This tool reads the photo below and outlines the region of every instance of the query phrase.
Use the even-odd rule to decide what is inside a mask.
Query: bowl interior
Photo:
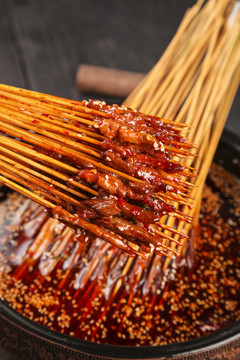
[[[2,332],[7,324],[16,328],[20,331],[27,333],[30,337],[34,337],[40,339],[47,344],[55,344],[66,349],[71,349],[77,353],[81,353],[91,354],[96,356],[112,358],[130,358],[134,359],[139,358],[169,358],[173,356],[180,356],[180,354],[193,354],[208,348],[217,347],[221,348],[225,343],[232,343],[236,341],[240,342],[240,321],[222,330],[217,331],[212,334],[179,344],[157,346],[137,347],[99,344],[71,337],[46,328],[26,318],[8,306],[4,301],[0,300],[0,310],[2,325]],[[234,159],[239,159],[239,139],[233,134],[225,131],[222,138],[215,156],[215,162],[219,163],[227,170],[236,175],[239,175],[239,162]]]

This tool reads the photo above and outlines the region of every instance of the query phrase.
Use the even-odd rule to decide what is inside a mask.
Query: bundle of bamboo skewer
[[[220,138],[240,82],[240,19],[239,2],[227,0],[210,0],[206,2],[199,0],[192,8],[188,9],[174,37],[160,60],[145,78],[126,100],[124,104],[156,116],[163,116],[180,123],[190,125],[188,136],[189,140],[194,142],[198,148],[198,157],[187,160],[187,165],[199,170],[198,178],[193,178],[189,180],[197,186],[193,188],[192,195],[195,199],[195,206],[188,212],[193,218],[193,227],[197,226],[198,222],[203,187]],[[192,228],[189,224],[180,223],[177,229],[189,235]],[[168,268],[169,260],[165,259],[164,269]],[[183,245],[182,256],[186,252],[187,244]],[[167,225],[172,226],[172,219],[168,218]]]
[[[179,161],[171,161],[171,156],[183,158],[192,155],[189,151],[193,146],[182,137],[180,130],[187,126],[180,124],[176,126],[173,122],[159,118],[150,117],[123,107],[111,106],[95,101],[81,103],[4,85],[0,85],[0,129],[2,133],[0,151],[1,181],[47,208],[50,212],[75,229],[77,234],[81,234],[85,242],[93,239],[92,235],[102,238],[132,255],[138,254],[142,256],[154,250],[159,254],[171,258],[179,253],[169,246],[161,244],[164,238],[181,245],[180,241],[164,233],[165,229],[181,238],[181,233],[161,222],[161,217],[167,214],[182,221],[190,221],[189,217],[166,202],[175,200],[181,205],[190,205],[188,190],[193,185],[185,180],[188,176],[195,176],[191,167],[181,165]]]

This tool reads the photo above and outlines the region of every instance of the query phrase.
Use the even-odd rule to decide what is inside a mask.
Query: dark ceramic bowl
[[[190,341],[178,344],[172,345],[141,347],[129,347],[106,345],[98,344],[70,337],[48,329],[24,317],[9,307],[4,302],[0,301],[0,345],[18,352],[21,359],[25,359],[58,360],[63,359],[86,359],[90,360],[101,359],[160,359],[196,360],[198,359],[207,360],[240,360],[240,322],[237,322],[229,327],[206,336]],[[231,159],[240,159],[240,139],[227,131],[223,135],[215,157],[215,162],[219,163],[226,169],[232,173],[239,174],[239,162]]]

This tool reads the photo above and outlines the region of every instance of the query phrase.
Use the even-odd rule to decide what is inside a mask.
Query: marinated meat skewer
[[[73,101],[0,84],[0,118],[1,144],[0,148],[1,182],[23,193],[46,208],[49,215],[57,218],[74,229],[79,241],[90,242],[99,237],[133,256],[137,254],[144,257],[153,251],[171,258],[179,254],[171,245],[164,244],[163,239],[167,239],[181,246],[181,233],[175,229],[164,224],[166,216],[171,216],[180,221],[191,222],[190,216],[182,212],[181,206],[185,205],[192,206],[192,199],[190,195],[193,185],[187,180],[191,176],[197,176],[193,168],[183,166],[181,159],[195,156],[189,151],[195,147],[181,133],[187,126],[157,117],[149,116],[122,106],[114,105],[110,106],[102,102],[90,100],[81,102]]]

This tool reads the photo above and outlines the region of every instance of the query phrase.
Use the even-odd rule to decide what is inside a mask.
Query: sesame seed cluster
[[[93,243],[87,244],[79,243],[72,232],[56,220],[48,218],[41,208],[18,194],[12,193],[0,203],[0,298],[6,302],[14,309],[30,319],[49,328],[71,336],[97,342],[123,345],[148,346],[175,343],[193,339],[225,327],[240,319],[240,181],[219,166],[213,164],[203,194],[199,228],[194,230],[194,239],[190,241],[186,257],[173,261],[163,274],[161,267],[161,258],[157,254],[150,262],[137,258],[130,264],[128,255],[99,239]]]

